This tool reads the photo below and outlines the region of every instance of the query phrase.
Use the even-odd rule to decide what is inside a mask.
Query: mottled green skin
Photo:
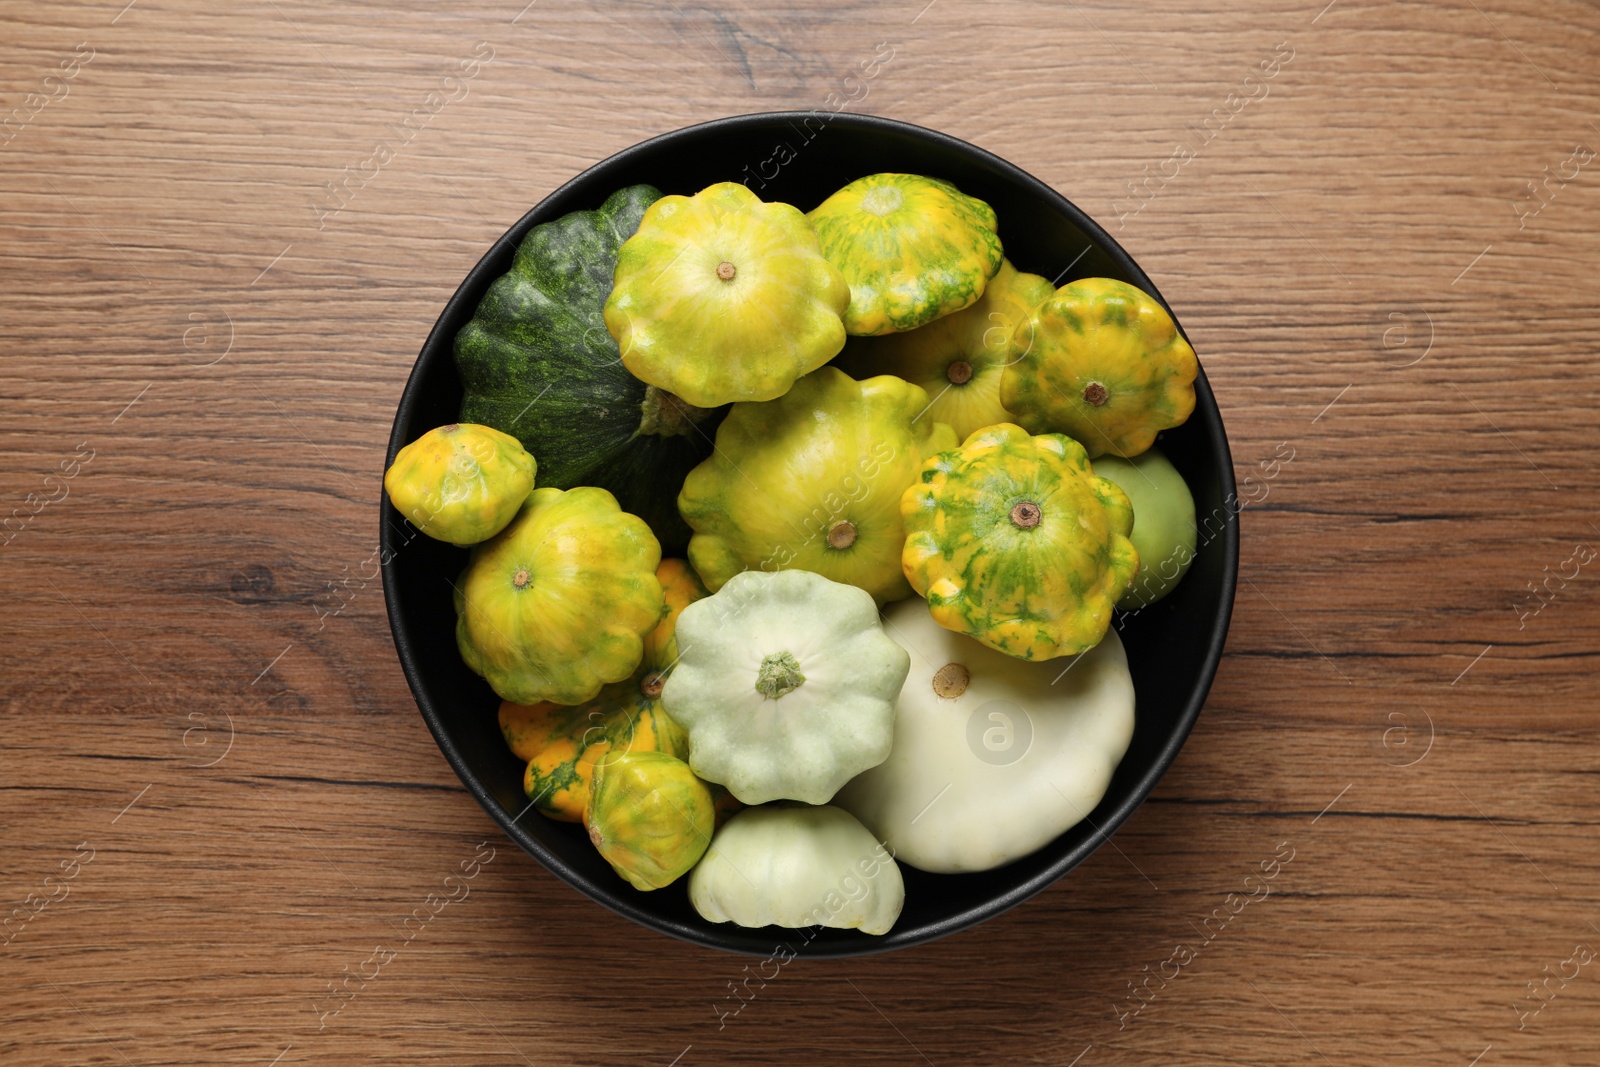
[[[1082,445],[1060,434],[1032,436],[1014,424],[998,424],[973,433],[959,449],[934,456],[900,502],[907,533],[902,565],[912,586],[927,599],[931,616],[944,628],[970,635],[992,648],[1027,661],[1078,654],[1099,643],[1111,621],[1113,606],[1138,570],[1138,555],[1128,536],[1135,519],[1127,496],[1116,484],[1094,475]],[[1021,527],[1012,519],[1019,503],[1036,504],[1035,525]]]
[[[884,173],[861,178],[840,189],[809,214],[826,258],[843,273],[851,288],[851,301],[843,319],[848,334],[874,336],[909,330],[976,303],[1004,258],[994,211],[983,201],[963,194],[949,182],[917,175]]]
[[[433,429],[399,450],[383,481],[393,506],[426,535],[460,546],[475,545],[495,535],[510,523],[533,488],[537,463],[516,438],[486,426],[462,423]]]
[[[1012,334],[1008,360],[1001,379],[1000,401],[1030,433],[1065,433],[1082,443],[1091,458],[1107,454],[1132,458],[1150,447],[1159,431],[1183,424],[1194,410],[1198,363],[1193,349],[1179,333],[1173,319],[1156,300],[1135,287],[1111,278],[1084,278],[1069,283],[1037,305]],[[1090,402],[1085,389],[1097,384],[1104,391],[1098,404]]]
[[[512,523],[492,539],[473,547],[467,566],[453,584],[457,646],[464,663],[486,680],[500,698],[520,704],[580,704],[594,699],[606,684],[629,678],[644,656],[644,640],[661,620],[665,597],[655,573],[660,562],[659,542],[639,517],[621,511],[611,493],[593,486],[562,490],[543,486],[534,490]]]
[[[642,892],[663,888],[689,871],[700,859],[710,845],[715,826],[714,799],[708,785],[693,774],[688,764],[666,753],[651,751],[606,755],[596,764],[585,817],[589,835],[599,852],[620,876]]]
[[[517,437],[538,461],[540,484],[558,489],[591,484],[613,492],[623,509],[647,521],[668,553],[685,551],[690,532],[676,511],[676,495],[686,473],[710,453],[717,413],[686,433],[668,436],[641,432],[642,407],[648,387],[625,370],[602,316],[620,246],[637,228],[644,212],[662,193],[646,184],[616,191],[599,210],[575,212],[532,228],[518,249],[511,270],[490,286],[472,319],[455,338],[455,356],[464,391],[460,421],[485,424]]]

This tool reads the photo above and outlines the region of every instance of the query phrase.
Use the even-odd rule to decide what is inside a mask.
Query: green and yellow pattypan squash
[[[616,872],[637,889],[646,891],[663,888],[690,870],[710,846],[714,829],[714,801],[708,786],[681,760],[662,752],[608,753],[597,762],[584,821],[591,841]]]
[[[1000,402],[1000,384],[1015,329],[1037,304],[1056,291],[1044,277],[1017,271],[1009,261],[1003,261],[999,270],[989,281],[980,299],[969,307],[911,331],[879,337],[852,338],[835,364],[859,379],[879,374],[895,375],[923,388],[932,400],[925,416],[950,425],[960,440],[985,426],[1017,420]]]
[[[1115,484],[1094,475],[1081,444],[1057,433],[1035,436],[1012,424],[1000,424],[972,434],[959,449],[933,457],[901,500],[907,535],[902,565],[912,586],[927,599],[933,618],[941,625],[1022,660],[1040,660],[1076,654],[1097,645],[1112,620],[1112,608],[1138,570],[1138,556],[1128,536],[1135,518],[1127,497]]]
[[[751,929],[773,925],[789,928],[817,926],[858,930],[873,935],[887,934],[900,915],[904,902],[904,880],[890,852],[851,814],[831,806],[774,805],[748,809],[734,816],[717,832],[708,851],[689,877],[689,898],[698,915],[711,922],[730,922]]]
[[[614,192],[598,210],[574,212],[532,228],[520,244],[508,273],[491,283],[470,322],[457,333],[453,349],[463,388],[460,420],[486,424],[517,437],[538,460],[540,485],[563,489],[592,484],[613,492],[624,510],[645,519],[668,553],[683,553],[690,533],[676,512],[675,497],[684,475],[707,454],[719,413],[706,411],[637,379],[623,366],[617,346],[606,329],[603,314],[619,249],[661,192],[644,184]]]
[[[533,705],[504,702],[499,711],[500,728],[514,754],[527,762],[523,786],[530,800],[545,814],[562,821],[580,822],[588,800],[595,762],[608,752],[629,753],[658,751],[686,759],[688,755],[687,735],[662,709],[660,695],[664,681],[677,659],[675,628],[678,615],[688,604],[709,595],[685,560],[663,559],[656,572],[665,599],[665,614],[644,640],[644,655],[630,678],[605,686],[594,699],[572,707],[545,702]]]
[[[1134,728],[1135,691],[1123,647],[1114,631],[1063,671],[1060,663],[1024,663],[939,626],[921,599],[894,605],[885,612],[886,626],[912,650],[913,664],[897,701],[895,736],[889,759],[851,780],[833,802],[856,816],[905,863],[929,872],[947,873],[989,870],[1032,853],[1084,819],[1098,805],[1130,743]]]
[[[844,316],[845,329],[852,335],[877,335],[913,329],[975,303],[1003,261],[995,212],[982,200],[963,194],[951,182],[909,174],[881,173],[858,179],[834,193],[808,215],[825,255],[844,275],[850,287],[849,307]]]
[[[927,416],[928,395],[920,388],[888,375],[857,382],[836,368],[825,367],[798,381],[785,396],[769,402],[735,405],[717,432],[715,453],[688,475],[679,498],[680,511],[695,532],[688,549],[691,562],[713,592],[745,569],[804,569],[869,591],[880,603],[910,595],[899,562],[905,535],[898,504],[902,491],[914,481],[928,456],[955,447],[958,440],[948,426]]]
[[[435,428],[400,449],[383,480],[392,505],[426,535],[464,547],[489,539],[510,523],[532,490],[538,465],[517,439],[487,426],[462,423]]]
[[[815,235],[798,209],[784,203],[764,203],[744,185],[728,182],[708,187],[692,197],[666,196],[650,206],[634,235],[622,246],[603,318],[628,370],[641,380],[704,409],[736,401],[763,401],[781,396],[797,378],[826,363],[842,349],[845,337],[841,316],[850,297],[842,276],[822,257]]]
[[[1001,385],[1001,403],[1016,415],[1016,422],[1034,433],[1063,432],[1082,443],[1091,458],[1107,453],[1131,458],[1150,447],[1159,431],[1185,423],[1195,407],[1196,355],[1162,304],[1135,287],[1113,279],[1091,278],[1070,282],[1040,304],[1016,330]]]
[[[1132,460],[1107,455],[1093,460],[1094,473],[1122,488],[1130,500],[1135,515],[1134,528],[1130,536],[1141,562],[1135,579],[1117,603],[1119,610],[1139,609],[1163,598],[1182,580],[1193,560],[1198,540],[1194,500],[1184,480],[1159,449],[1153,447]]]
[[[545,701],[572,705],[593,699],[606,683],[622,681],[636,669],[644,653],[643,639],[662,619],[663,593],[655,573],[660,560],[659,543],[642,520],[621,511],[614,497],[602,488],[584,487],[568,490],[537,488],[508,527],[494,538],[475,547],[455,587],[457,646],[467,666],[484,677],[501,698],[525,705]]]
[[[741,802],[754,805],[781,798],[824,804],[846,780],[887,757],[892,734],[893,702],[909,667],[909,655],[882,630],[876,605],[865,591],[804,570],[746,571],[732,577],[718,593],[687,606],[678,619],[679,663],[667,680],[662,696],[668,715],[689,732],[690,764],[700,777],[724,785]]]

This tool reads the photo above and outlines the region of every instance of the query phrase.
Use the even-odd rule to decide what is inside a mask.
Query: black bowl
[[[853,931],[823,930],[812,938],[777,928],[755,930],[703,921],[689,905],[684,880],[651,894],[635,891],[610,870],[578,826],[554,822],[528,808],[521,763],[509,752],[497,728],[497,697],[462,662],[456,650],[451,584],[465,564],[466,552],[417,534],[385,500],[381,524],[384,589],[398,656],[417,703],[441,750],[469,790],[510,837],[556,875],[602,904],[646,926],[702,945],[765,956],[785,941],[809,957],[858,955],[912,945],[955,932],[998,914],[1044,889],[1091,854],[1142,802],[1174,759],[1200,712],[1221,655],[1234,599],[1238,551],[1235,485],[1229,448],[1213,396],[1203,372],[1196,383],[1197,407],[1188,423],[1163,435],[1160,445],[1191,488],[1201,520],[1200,547],[1189,575],[1167,599],[1119,621],[1137,693],[1137,722],[1132,742],[1101,803],[1089,818],[1031,856],[979,875],[931,875],[905,867],[905,910],[891,933],[876,938]],[[718,181],[743,180],[762,197],[810,209],[851,179],[887,170],[941,177],[994,206],[1007,256],[1019,268],[1063,283],[1082,276],[1119,278],[1161,299],[1155,287],[1124,250],[1084,213],[1048,186],[998,157],[947,135],[888,119],[823,111],[732,116],[655,137],[598,163],[545,198],[495,243],[455,291],[422,349],[399,404],[388,449],[388,463],[400,448],[433,427],[456,421],[461,396],[451,346],[490,283],[508,270],[516,247],[531,227],[575,210],[597,208],[616,188],[648,182],[668,193],[690,194]]]

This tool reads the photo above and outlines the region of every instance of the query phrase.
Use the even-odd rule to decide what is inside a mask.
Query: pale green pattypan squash
[[[1193,498],[1181,475],[1158,449],[1153,447],[1132,460],[1105,455],[1093,461],[1094,473],[1124,490],[1134,509],[1134,526],[1130,538],[1141,561],[1133,582],[1115,605],[1119,610],[1139,609],[1163,598],[1184,578],[1194,558],[1197,541],[1196,513]]]
[[[689,897],[695,909],[706,920],[756,928],[772,925],[788,928],[822,926],[882,935],[891,930],[904,905],[904,882],[892,855],[851,814],[831,806],[776,805],[748,809],[734,816],[716,833],[707,852],[689,878]]]
[[[828,362],[845,344],[843,315],[851,292],[842,275],[823,257],[816,235],[799,210],[788,204],[761,202],[745,185],[725,181],[691,196],[667,195],[649,206],[636,233],[621,246],[603,317],[629,373],[702,409],[733,402],[770,400],[786,392],[795,379]]]
[[[985,871],[1030,854],[1085,818],[1099,802],[1130,743],[1134,727],[1135,692],[1123,648],[1114,631],[1063,670],[1062,662],[1021,662],[938,625],[923,602],[910,599],[886,610],[885,625],[913,654],[913,665],[898,699],[893,747],[887,761],[851,780],[835,799],[887,844],[900,861],[931,873]]]
[[[893,703],[909,667],[909,654],[883,632],[873,598],[863,590],[806,571],[746,571],[732,577],[717,594],[684,607],[677,624],[679,662],[665,683],[661,698],[668,715],[689,733],[690,766],[698,776],[726,787],[740,802],[753,805],[783,798],[825,804],[845,781],[888,756],[893,724]]]

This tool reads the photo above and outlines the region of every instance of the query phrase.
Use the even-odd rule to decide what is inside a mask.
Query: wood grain
[[[1171,3],[926,0],[884,4],[557,0],[389,4],[7,1],[0,4],[0,515],[57,496],[0,550],[0,910],[51,898],[0,947],[0,1061],[23,1064],[621,1063],[1457,1064],[1592,1063],[1600,1017],[1600,963],[1528,991],[1600,939],[1594,679],[1600,647],[1600,571],[1586,567],[1541,607],[1528,589],[1600,535],[1597,303],[1600,162],[1528,192],[1600,140],[1600,18],[1589,3]],[[1157,281],[1192,336],[1223,408],[1240,477],[1254,473],[1267,495],[1243,513],[1242,580],[1227,653],[1201,724],[1150,802],[1091,860],[1035,900],[973,931],[888,957],[791,965],[719,1027],[745,962],[649,934],[578,896],[508,844],[454,778],[417,715],[392,650],[378,585],[349,580],[374,550],[382,458],[396,399],[427,329],[465,271],[514,218],[577,170],[647,136],[723,114],[821,105],[880,41],[895,55],[854,108],[939,128],[993,150],[1049,182],[1106,224]],[[327,185],[364,160],[483,41],[493,58],[332,215]],[[400,923],[483,843],[495,851],[457,902],[408,940]],[[1269,892],[1221,925],[1204,921],[1279,849],[1293,853]],[[329,1017],[329,984],[377,968],[354,1001]],[[1291,50],[1270,79],[1259,64]]]

